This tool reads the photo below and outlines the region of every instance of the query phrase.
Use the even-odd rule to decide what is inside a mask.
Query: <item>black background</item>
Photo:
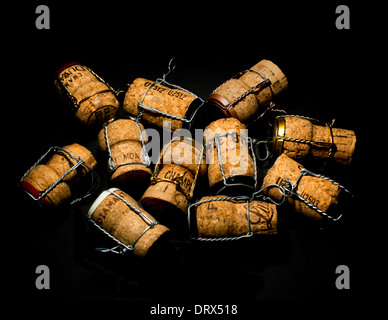
[[[382,212],[372,204],[380,198],[373,190],[373,171],[376,167],[370,165],[373,135],[382,120],[370,113],[379,114],[375,73],[379,65],[378,58],[372,46],[376,41],[370,30],[381,31],[369,17],[372,9],[360,4],[322,1],[313,3],[281,2],[197,3],[129,2],[125,5],[113,2],[83,4],[67,2],[56,3],[46,2],[50,9],[50,30],[36,30],[35,25],[37,1],[7,11],[15,26],[6,37],[9,58],[4,62],[7,73],[9,95],[4,104],[4,121],[13,121],[12,130],[2,129],[12,156],[6,158],[6,164],[12,168],[12,179],[6,191],[13,204],[11,209],[3,207],[4,225],[7,257],[3,264],[10,284],[10,297],[41,303],[66,299],[83,300],[125,300],[125,304],[147,315],[150,307],[160,303],[169,306],[200,303],[232,303],[241,305],[241,311],[256,312],[257,300],[309,300],[320,303],[325,300],[349,301],[368,298],[375,293],[370,286],[379,283],[378,256],[380,242],[374,236]],[[39,209],[16,188],[17,182],[28,168],[52,145],[62,146],[70,143],[93,144],[97,131],[80,125],[52,86],[56,69],[69,61],[80,61],[95,71],[115,88],[124,88],[137,77],[155,79],[167,71],[168,61],[176,56],[177,66],[169,80],[205,98],[220,84],[241,70],[248,68],[265,58],[274,61],[286,74],[290,85],[277,101],[277,107],[284,109],[290,114],[300,114],[328,121],[336,117],[336,127],[355,130],[357,137],[356,151],[353,163],[347,167],[329,167],[326,172],[349,187],[356,196],[339,223],[322,227],[284,210],[280,211],[278,235],[225,244],[193,244],[179,239],[172,242],[165,255],[144,259],[128,256],[102,255],[94,252],[94,240],[103,242],[85,222],[78,208],[66,208],[53,211]],[[350,30],[339,30],[335,28],[336,8],[340,4],[348,4],[351,13]],[[37,290],[35,286],[35,268],[42,263],[50,268],[50,290]],[[338,290],[335,286],[335,268],[342,263],[350,268],[350,290]],[[257,136],[268,123],[261,120],[249,133]],[[99,171],[105,171],[105,157],[99,154]]]

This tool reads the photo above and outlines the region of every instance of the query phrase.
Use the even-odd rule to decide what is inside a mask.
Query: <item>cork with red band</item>
[[[66,69],[72,66],[77,65],[82,65],[82,63],[75,61],[71,62],[69,62],[63,65],[56,71],[56,75],[59,76],[60,73]]]
[[[227,117],[233,117],[244,123],[260,113],[260,109],[268,106],[275,96],[284,90],[288,84],[287,79],[279,67],[272,62],[264,59],[249,69],[239,73],[234,77],[222,84],[214,90],[207,100],[209,103],[215,105],[221,109]],[[261,113],[266,112],[265,108]]]
[[[84,177],[88,172],[95,167],[97,163],[94,157],[90,151],[81,145],[75,143],[62,148],[68,151],[73,157],[62,151],[56,151],[52,157],[44,164],[38,164],[30,170],[19,184],[26,192],[45,206],[59,206],[72,196],[71,185]],[[79,161],[75,159],[82,159],[87,166],[81,165],[71,172],[71,170]],[[53,186],[54,186],[44,197],[40,197],[47,192]]]
[[[223,113],[228,117],[232,117],[237,119],[239,120],[238,114],[234,108],[234,106],[229,103],[223,96],[219,94],[213,93],[208,97],[207,101],[214,104],[218,106]]]
[[[99,125],[115,116],[119,106],[119,103],[115,95],[115,91],[102,79],[87,67],[77,62],[71,62],[58,69],[57,74],[57,78],[54,83],[58,90],[63,96],[67,97],[76,116],[82,123],[89,125]]]

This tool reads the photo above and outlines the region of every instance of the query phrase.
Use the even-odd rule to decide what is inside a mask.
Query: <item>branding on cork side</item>
[[[163,87],[150,81],[146,81],[143,85],[147,88],[153,85],[151,89],[149,90],[154,90],[160,93],[164,93],[167,89],[167,95],[177,98],[181,100],[184,100],[188,95],[182,92],[176,90]]]
[[[301,198],[302,197],[308,202],[314,206],[317,207],[319,206],[320,200],[309,194],[304,191],[303,190],[300,194]],[[275,183],[276,184],[283,187],[287,185],[288,180],[283,179],[282,177],[278,177]],[[302,166],[298,166],[299,169],[303,169],[303,167]]]
[[[59,79],[62,83],[65,88],[66,88],[72,85],[74,81],[83,76],[83,72],[86,71],[85,67],[81,65],[74,65],[72,66],[67,68],[63,71],[59,73],[58,77]]]
[[[181,180],[179,184],[182,187],[180,188],[186,189],[188,190],[191,186],[193,182],[192,180],[185,176],[181,177]],[[179,173],[174,171],[175,170],[168,170],[164,176],[165,179],[172,180],[180,178],[180,177]]]

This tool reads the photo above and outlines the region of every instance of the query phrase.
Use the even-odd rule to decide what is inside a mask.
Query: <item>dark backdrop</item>
[[[368,163],[371,139],[370,134],[376,128],[368,116],[376,107],[372,71],[378,67],[377,57],[370,46],[372,40],[366,32],[364,22],[369,8],[348,2],[351,14],[351,30],[338,30],[335,26],[335,10],[340,2],[274,3],[259,1],[246,3],[175,3],[153,2],[120,4],[115,2],[83,4],[64,2],[60,4],[47,2],[50,9],[50,30],[36,30],[35,25],[35,8],[40,3],[34,1],[20,8],[12,8],[9,13],[17,25],[8,39],[11,56],[5,63],[10,69],[8,88],[12,93],[3,108],[6,112],[3,121],[13,120],[12,132],[4,130],[5,139],[10,143],[11,156],[6,156],[7,166],[12,159],[12,180],[6,191],[14,205],[9,209],[3,206],[7,246],[7,259],[4,263],[11,271],[9,279],[15,297],[42,302],[61,299],[124,300],[146,314],[151,306],[161,303],[168,305],[220,302],[240,304],[255,311],[256,300],[275,299],[321,301],[327,299],[348,300],[362,298],[372,293],[364,286],[371,283],[370,268],[376,265],[375,245],[370,245],[372,224],[376,224],[377,212],[365,194],[372,168]],[[248,68],[265,58],[273,61],[285,72],[290,86],[277,101],[277,106],[292,114],[300,114],[328,121],[336,117],[336,127],[355,130],[357,137],[356,151],[353,163],[347,167],[329,167],[327,172],[350,188],[356,196],[340,223],[321,227],[285,210],[279,213],[279,235],[232,243],[203,245],[193,244],[178,237],[171,242],[165,254],[147,259],[98,254],[92,249],[103,241],[85,221],[78,207],[60,209],[55,211],[42,210],[16,188],[17,182],[28,168],[51,146],[74,143],[95,144],[97,131],[80,125],[52,86],[56,68],[70,61],[80,61],[95,71],[115,88],[124,88],[137,77],[155,79],[165,73],[171,57],[177,57],[177,67],[169,79],[205,98],[220,84],[241,70]],[[35,268],[42,263],[50,268],[51,286],[49,290],[37,290],[35,286]],[[335,286],[335,268],[342,263],[350,268],[350,290],[337,290]],[[252,135],[262,133],[267,121],[260,121],[252,130]],[[103,174],[106,159],[100,154],[98,170]]]

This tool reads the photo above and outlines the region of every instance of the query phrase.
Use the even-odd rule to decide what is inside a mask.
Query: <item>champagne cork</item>
[[[274,137],[273,144],[275,153],[279,154],[283,152],[293,159],[300,159],[310,155],[316,158],[320,158],[325,159],[332,156],[334,161],[345,164],[350,163],[355,149],[356,141],[356,136],[354,131],[345,129],[332,128],[330,124],[327,124],[314,119],[298,116],[290,115],[288,116],[281,116],[276,118],[274,126]]]
[[[148,180],[151,176],[151,171],[147,166],[144,152],[143,143],[147,143],[148,140],[147,135],[142,124],[138,123],[130,119],[119,119],[121,120],[109,121],[105,126],[98,134],[98,140],[101,151],[107,151],[107,139],[109,144],[111,152],[111,157],[108,161],[108,166],[112,170],[111,179],[112,183],[120,185],[133,181],[139,181]],[[111,167],[109,161],[113,161],[112,165]]]
[[[294,192],[296,192],[300,195],[312,205],[328,214],[331,212],[335,211],[338,204],[338,198],[342,190],[338,184],[323,178],[309,175],[304,175],[299,181],[299,182],[294,188]],[[281,154],[277,159],[272,167],[268,171],[264,179],[262,187],[263,188],[272,184],[276,184],[284,187],[286,182],[289,181],[294,185],[299,178],[303,167],[297,162],[289,157],[285,154]],[[295,211],[315,220],[322,220],[322,215],[299,200],[294,197],[286,197],[286,201],[293,207]],[[277,187],[273,187],[271,188],[265,189],[265,193],[270,197],[276,200],[282,200],[282,195]]]
[[[221,167],[222,166],[224,175],[226,179],[237,177],[249,177],[255,180],[255,172],[254,163],[249,151],[248,144],[246,140],[247,136],[247,132],[245,125],[235,118],[225,118],[214,121],[206,127],[204,134],[204,139],[206,146],[208,169],[208,176],[210,188],[214,186],[218,183],[223,181],[223,177]],[[216,134],[225,135],[218,137],[220,149],[220,156],[218,153],[216,146],[217,146],[214,138]]]
[[[122,243],[128,246],[133,246],[133,251],[136,256],[145,256],[154,243],[165,233],[170,230],[161,224],[153,224],[157,221],[151,215],[142,209],[140,207],[135,200],[124,192],[116,188],[112,188],[102,192],[89,209],[88,216],[95,221],[95,223]],[[142,213],[137,212],[121,199],[122,198]]]
[[[75,159],[65,152],[58,149],[53,156],[49,159],[45,165],[39,164],[30,170],[20,183],[20,186],[36,198],[40,196],[53,185],[68,171],[77,163],[80,157],[92,170],[96,165],[97,163],[94,157],[90,151],[81,145],[75,143],[62,148],[71,153]],[[90,171],[86,166],[82,164],[66,175],[61,182],[44,197],[40,199],[40,204],[47,206],[58,206],[71,197],[71,185],[79,180],[83,177]]]
[[[196,181],[205,175],[207,168],[202,146],[190,138],[180,137],[172,141],[163,148],[160,159],[155,169],[150,185],[143,195],[140,201],[144,208],[152,212],[175,211],[175,208],[186,213],[188,208],[188,200],[192,197]]]
[[[143,78],[136,78],[127,90],[124,100],[123,107],[125,112],[133,116],[137,116],[139,111],[138,103],[141,103],[144,96],[142,104],[167,114],[184,119],[190,107],[197,98],[197,97],[185,91],[178,89],[171,89],[165,86]],[[171,132],[181,128],[183,124],[181,120],[174,120],[159,113],[153,112],[143,108],[141,108],[142,116],[143,120],[163,129],[163,121],[167,121],[171,122]]]
[[[259,105],[263,106],[269,104],[273,97],[279,94],[288,87],[288,81],[284,74],[278,66],[269,60],[263,59],[251,68],[239,78],[252,88],[256,86],[264,81],[263,76],[271,81],[269,87],[265,87],[255,92]]]
[[[197,206],[196,213],[196,221],[198,237],[207,238],[217,238],[238,237],[248,234],[249,230],[254,234],[277,234],[277,212],[275,204],[255,200],[249,201],[249,212],[250,230],[248,222],[248,206],[247,201],[217,200],[219,201],[206,202]],[[224,196],[208,196],[202,198],[199,202],[217,198],[221,198]]]
[[[270,61],[264,59],[259,62],[250,69],[242,72],[224,83],[214,90],[208,98],[209,102],[219,107],[227,117],[234,117],[242,122],[246,122],[254,116],[258,114],[260,110],[268,106],[275,96],[282,92],[288,86],[288,82],[284,74],[277,65]]]
[[[257,112],[259,105],[257,100],[254,94],[247,94],[244,98],[237,102],[238,99],[248,92],[251,88],[245,83],[239,79],[230,79],[217,88],[208,98],[209,102],[217,104],[217,105],[227,117],[232,117],[244,122],[253,116]]]
[[[55,85],[60,93],[68,97],[71,103],[73,104],[72,109],[74,109],[75,115],[82,123],[89,125],[99,125],[108,120],[115,117],[119,104],[114,93],[114,90],[102,79],[91,70],[85,66],[75,62],[65,65],[57,71],[57,78],[55,81]]]

